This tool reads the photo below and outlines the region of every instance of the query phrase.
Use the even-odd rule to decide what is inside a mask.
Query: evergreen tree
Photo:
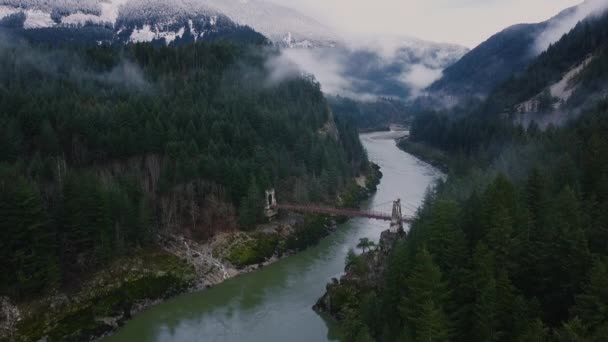
[[[608,267],[605,260],[596,260],[590,273],[589,281],[585,287],[583,292],[576,297],[576,303],[572,310],[573,312],[589,330],[594,331],[608,322]]]
[[[422,341],[435,340],[442,341],[447,340],[447,324],[445,320],[445,315],[443,311],[443,306],[447,297],[447,290],[443,282],[441,272],[438,266],[434,263],[431,254],[424,248],[417,253],[411,274],[406,278],[407,293],[401,303],[400,310],[408,332],[413,339],[417,341]]]
[[[252,179],[249,186],[249,190],[247,191],[247,195],[242,199],[241,204],[239,208],[239,224],[243,227],[249,229],[259,222],[263,209],[263,203],[264,199],[259,189],[258,188],[256,180]]]
[[[497,300],[496,285],[494,263],[494,256],[482,242],[477,247],[473,259],[472,281],[475,283],[475,301],[473,305],[473,337],[475,341],[497,341],[500,337],[497,328]]]

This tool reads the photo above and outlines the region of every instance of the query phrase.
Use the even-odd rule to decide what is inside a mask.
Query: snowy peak
[[[18,14],[26,16],[22,27],[26,29],[60,27],[73,27],[91,25],[107,26],[118,30],[132,29],[136,31],[132,41],[178,36],[182,28],[187,32],[197,31],[196,37],[213,27],[225,25],[242,25],[251,27],[282,46],[295,47],[329,46],[338,40],[338,35],[322,24],[294,10],[261,0],[85,0],[0,0],[0,20]]]
[[[174,0],[170,1],[154,0],[87,0],[83,1],[67,0],[58,1],[38,0],[0,0],[0,26],[26,29],[72,28],[70,29],[97,27],[105,29],[108,33],[101,35],[105,38],[96,42],[110,41],[129,42],[163,42],[168,45],[179,39],[194,41],[201,39],[215,39],[220,37],[244,35],[260,39],[251,29],[238,25],[222,13],[205,2],[196,0]]]

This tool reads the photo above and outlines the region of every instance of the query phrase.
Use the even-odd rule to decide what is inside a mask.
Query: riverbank
[[[147,310],[131,320],[102,342],[161,341],[189,342],[204,339],[210,341],[241,342],[291,341],[298,342],[321,341],[339,342],[340,330],[334,321],[325,319],[310,308],[324,292],[327,282],[343,273],[348,249],[357,245],[361,238],[367,238],[375,242],[388,227],[388,222],[355,217],[344,224],[339,224],[335,231],[312,247],[250,273],[230,279],[207,290],[181,295]],[[384,138],[390,133],[372,133],[359,136],[369,158],[380,166],[383,174],[382,180],[372,198],[361,203],[361,209],[390,212],[394,199],[400,198],[411,207],[418,207],[423,200],[429,186],[442,176],[437,170],[421,162],[416,158],[399,150],[393,139]],[[406,207],[405,213],[410,214]]]
[[[388,230],[381,233],[379,243],[375,246],[364,252],[359,255],[351,254],[347,257],[344,273],[340,278],[332,278],[331,282],[327,284],[325,293],[316,303],[313,308],[317,313],[326,315],[338,322],[341,322],[348,318],[350,307],[352,303],[360,300],[370,293],[379,293],[380,285],[385,274],[385,270],[387,266],[387,262],[396,244],[403,241],[406,237],[406,233],[392,233]],[[345,336],[347,340],[351,340],[350,336]]]
[[[369,310],[368,314],[378,307],[378,302],[384,299],[382,295],[389,265],[389,261],[394,250],[405,243],[406,233],[392,233],[388,230],[382,232],[378,243],[367,250],[358,255],[350,251],[345,263],[344,272],[339,278],[334,276],[326,286],[325,292],[312,307],[314,311],[335,322],[342,328],[342,339],[349,341],[360,340],[364,341],[373,340],[369,332],[362,328],[358,317],[361,306]],[[405,134],[398,136],[384,134],[378,138],[385,139],[394,139],[397,146],[401,151],[405,152],[447,174],[451,160],[445,153],[425,145],[410,142]],[[372,135],[371,139],[376,139]]]
[[[450,168],[450,158],[445,152],[425,144],[413,142],[406,138],[402,138],[397,141],[397,145],[401,150],[414,156],[438,169],[447,174]]]
[[[24,303],[13,304],[8,298],[0,298],[0,341],[81,341],[92,340],[110,334],[140,312],[177,295],[213,287],[239,275],[255,271],[315,244],[334,230],[336,226],[335,220],[326,217],[285,214],[273,222],[258,226],[254,231],[222,233],[205,242],[199,242],[180,236],[158,236],[158,248],[137,251],[92,274],[80,287],[52,294]],[[364,200],[374,193],[382,175],[377,165],[373,165],[367,174],[352,181],[340,195],[337,205],[351,206]]]

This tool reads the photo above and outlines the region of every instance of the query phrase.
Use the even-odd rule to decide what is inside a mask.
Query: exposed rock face
[[[393,233],[387,230],[382,233],[378,244],[378,248],[362,254],[345,266],[345,273],[339,280],[335,278],[326,286],[326,292],[317,302],[313,307],[314,311],[325,313],[337,320],[343,319],[342,314],[342,305],[348,296],[355,296],[368,290],[376,287],[380,284],[388,259],[396,242],[406,237],[405,233]]]

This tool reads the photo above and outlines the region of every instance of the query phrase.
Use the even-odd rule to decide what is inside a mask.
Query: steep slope
[[[460,99],[473,97],[482,98],[486,97],[495,87],[514,75],[523,72],[530,63],[552,43],[558,40],[564,34],[574,27],[578,21],[590,15],[595,15],[606,5],[603,1],[595,0],[587,0],[581,5],[569,8],[563,11],[556,16],[544,22],[532,24],[523,24],[512,26],[498,33],[472,50],[459,61],[445,70],[442,78],[429,87],[429,91],[434,95],[445,100],[449,104],[457,103]]]
[[[546,28],[546,23],[539,24],[522,24],[511,27],[493,36],[483,43],[466,54],[461,60],[444,70],[442,78],[429,87],[430,91],[442,96],[452,96],[456,97],[465,96],[483,97],[489,90],[515,73],[523,70],[534,57],[530,49],[538,35]]]
[[[550,47],[536,59],[530,65],[525,71],[509,80],[497,88],[489,97],[485,108],[487,113],[550,113],[559,110],[571,110],[594,102],[605,97],[608,93],[608,73],[605,68],[608,63],[608,13],[592,16],[581,22],[571,31]]]
[[[0,26],[27,37],[33,40],[53,42],[67,41],[87,44],[141,42],[154,42],[160,44],[182,43],[200,40],[214,40],[220,38],[229,38],[235,40],[249,40],[260,41],[266,39],[248,27],[235,23],[224,14],[204,2],[184,0],[174,0],[170,2],[155,0],[150,1],[134,0],[102,0],[51,2],[39,0],[31,0],[23,2],[11,0],[1,0],[0,5]]]
[[[31,29],[81,27],[94,25],[111,30],[120,36],[120,41],[147,41],[165,39],[166,45],[186,34],[190,35],[195,39],[202,38],[207,33],[234,30],[234,26],[248,26],[254,28],[274,41],[286,47],[307,46],[331,46],[339,37],[332,30],[312,19],[294,10],[260,0],[247,1],[233,0],[173,0],[169,1],[115,0],[59,1],[29,0],[25,1],[7,0],[0,0],[0,19],[5,19],[11,15],[22,14],[24,19],[20,26],[25,29]],[[132,38],[126,34],[135,34]]]
[[[159,252],[175,235],[202,242],[222,232],[250,231],[263,221],[263,191],[274,186],[285,202],[333,202],[346,187],[359,189],[353,179],[369,165],[355,129],[349,122],[334,119],[316,81],[297,75],[273,81],[266,63],[278,53],[264,43],[204,42],[166,47],[149,44],[109,45],[83,47],[38,45],[2,36],[0,40],[0,241],[0,296],[21,303],[67,290],[78,291],[95,270],[119,279],[116,287],[96,281],[84,289],[86,301],[66,299],[50,313],[34,304],[28,319],[19,320],[15,330],[0,330],[0,340],[19,340],[84,341],[113,329],[117,325],[99,317],[129,316],[135,300],[163,298],[188,285],[186,281],[175,284],[173,259]],[[262,262],[274,254],[279,240],[264,231],[254,247],[243,248],[232,264],[243,265]],[[141,278],[108,269],[115,263],[135,268],[151,270],[157,276]],[[152,258],[161,263],[160,270],[136,256],[152,250]]]
[[[404,99],[417,94],[440,75],[442,70],[459,59],[467,50],[460,46],[427,42],[410,38],[348,39],[313,19],[291,9],[261,0],[173,0],[169,1],[153,0],[99,0],[54,2],[41,0],[0,0],[0,26],[23,35],[32,40],[52,42],[64,41],[87,44],[143,42],[153,42],[157,44],[181,44],[201,40],[213,40],[227,37],[233,40],[260,41],[265,39],[248,27],[263,34],[278,46],[290,50],[285,53],[288,63],[295,63],[321,81],[324,92],[368,100],[379,97],[388,97]]]

